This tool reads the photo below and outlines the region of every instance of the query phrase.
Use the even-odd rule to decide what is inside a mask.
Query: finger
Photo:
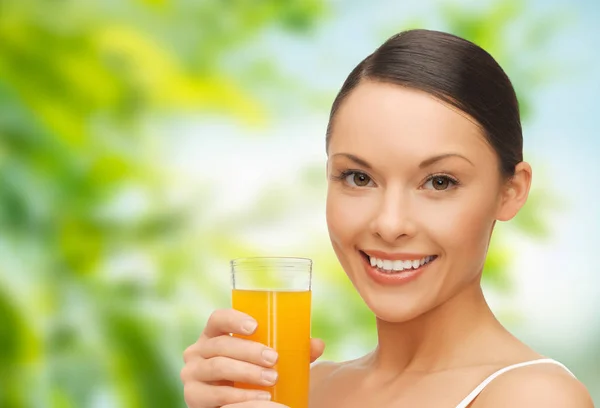
[[[213,386],[197,382],[187,382],[184,387],[184,398],[186,403],[189,408],[202,408],[227,406],[229,404],[237,404],[249,401],[267,401],[271,399],[271,395],[268,391],[248,390],[240,389],[229,386]]]
[[[310,361],[311,363],[318,359],[323,353],[325,348],[325,343],[320,339],[315,338],[311,338],[310,343],[311,341],[311,346]]]
[[[288,406],[278,403],[270,401],[260,400],[252,400],[252,401],[237,403],[232,404],[223,406],[222,408],[289,408]]]
[[[196,342],[185,349],[183,353],[183,359],[186,364],[192,360],[192,359],[201,358],[201,356],[200,352],[201,348],[199,342]]]
[[[277,381],[278,376],[276,371],[245,362],[231,359],[227,357],[218,356],[207,360],[201,359],[192,361],[185,366],[183,370],[182,377],[187,379],[191,378],[195,380],[204,382],[227,381],[239,382],[263,386],[273,386]]]
[[[226,335],[222,335],[208,339],[202,344],[202,348],[199,351],[199,355],[205,359],[210,359],[219,356],[228,357],[235,360],[239,360],[266,367],[271,367],[277,362],[278,356],[277,352],[273,349],[268,347],[263,344],[249,340],[234,337]]]
[[[230,333],[246,335],[252,334],[256,330],[257,322],[250,316],[234,309],[221,309],[213,312],[209,318],[202,335],[208,338]]]

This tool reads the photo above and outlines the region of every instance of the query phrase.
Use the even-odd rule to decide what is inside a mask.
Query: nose
[[[398,190],[387,190],[381,197],[381,202],[371,222],[371,228],[373,233],[387,243],[393,244],[403,237],[407,237],[414,236],[416,230],[415,221],[413,216],[409,197]]]

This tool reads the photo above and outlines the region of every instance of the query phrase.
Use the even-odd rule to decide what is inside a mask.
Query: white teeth
[[[409,269],[416,269],[432,261],[435,258],[432,256],[427,256],[419,260],[386,260],[373,257],[369,257],[369,261],[371,266],[379,268],[390,272],[395,271],[401,271]]]

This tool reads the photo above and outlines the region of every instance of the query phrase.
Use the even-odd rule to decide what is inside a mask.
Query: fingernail
[[[255,321],[251,320],[246,320],[242,325],[242,329],[245,333],[250,334],[251,334],[255,331],[257,327],[257,323]]]
[[[278,355],[279,354],[275,351],[270,349],[267,349],[262,352],[262,356],[265,362],[269,364],[273,364],[277,361]]]
[[[264,400],[268,401],[271,400],[272,397],[270,393],[260,393],[256,395],[256,399],[260,400]]]
[[[277,381],[278,376],[277,372],[273,370],[263,370],[262,375],[263,380],[267,383],[269,384],[273,384]]]

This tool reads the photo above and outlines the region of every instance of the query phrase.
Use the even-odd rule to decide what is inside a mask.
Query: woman
[[[511,335],[495,318],[485,300],[479,283],[495,221],[510,221],[525,203],[530,189],[532,170],[522,157],[522,134],[517,99],[509,79],[491,56],[476,45],[447,33],[414,29],[392,37],[351,71],[333,104],[327,133],[328,175],[327,220],[331,242],[341,265],[361,296],[377,318],[378,347],[362,358],[348,362],[315,364],[311,370],[310,408],[343,407],[452,407],[462,408],[527,407],[557,407],[588,408],[594,406],[584,386],[561,363],[543,357]],[[189,408],[223,407],[238,408],[282,406],[269,401],[269,394],[231,388],[231,380],[265,385],[277,380],[272,369],[277,354],[264,346],[231,337],[228,333],[251,333],[257,325],[249,317],[233,310],[215,311],[196,344],[189,347],[184,354],[186,364],[181,373]],[[323,342],[312,339],[312,360],[323,353]]]

